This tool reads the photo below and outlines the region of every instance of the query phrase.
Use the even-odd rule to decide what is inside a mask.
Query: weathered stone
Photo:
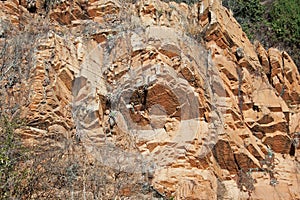
[[[28,126],[18,130],[26,145],[39,145],[41,137],[47,139],[41,143],[45,146],[66,149],[70,143],[81,144],[86,150],[85,155],[77,161],[94,165],[97,159],[101,160],[101,164],[113,169],[135,170],[132,174],[139,173],[137,167],[144,167],[143,176],[152,180],[147,183],[163,197],[179,199],[250,199],[248,188],[244,185],[240,185],[242,171],[254,178],[255,192],[250,193],[253,199],[266,199],[266,192],[276,199],[299,199],[299,173],[298,169],[299,149],[295,145],[299,137],[299,111],[300,77],[296,66],[288,54],[273,48],[266,51],[260,43],[252,45],[230,12],[220,5],[219,1],[202,1],[190,6],[184,3],[166,2],[155,0],[128,1],[104,0],[80,1],[58,1],[49,11],[47,16],[43,6],[43,1],[38,0],[30,3],[29,13],[26,2],[8,1],[0,1],[0,16],[5,22],[9,21],[16,27],[24,24],[29,32],[39,36],[28,49],[24,48],[22,54],[31,49],[34,62],[22,57],[20,63],[21,71],[10,69],[0,77],[0,111],[25,118]],[[35,7],[37,13],[44,14],[49,23],[43,32],[38,32],[29,22],[39,19],[33,12]],[[120,191],[114,198],[130,197],[134,195],[132,183],[119,187]],[[4,42],[13,41],[15,34],[22,30],[1,32],[0,45],[4,48]],[[92,197],[92,182],[82,177],[77,177],[78,182],[84,180],[86,197]],[[154,166],[147,171],[138,158],[141,155]],[[0,61],[11,62],[9,55],[14,55],[13,50],[7,50],[4,57],[0,57]],[[82,198],[83,190],[74,187],[74,195],[78,194],[78,199]],[[75,156],[79,151],[76,146],[67,154]],[[148,199],[153,198],[144,194],[132,199]],[[115,148],[113,152],[106,152],[108,143]],[[272,187],[269,182],[278,180],[278,187]],[[53,190],[58,199],[63,191]],[[116,190],[110,187],[104,197]],[[24,79],[18,80],[18,74],[22,74],[24,69]],[[126,162],[123,167],[120,163],[124,157]],[[113,176],[117,174],[107,174],[106,178]]]

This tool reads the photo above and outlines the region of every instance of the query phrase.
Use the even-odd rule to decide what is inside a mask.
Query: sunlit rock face
[[[37,0],[28,2],[0,1],[0,45],[4,52],[0,58],[2,64],[0,78],[1,112],[11,115],[19,115],[26,120],[27,126],[19,131],[27,145],[39,145],[46,149],[68,149],[71,143],[76,146],[68,152],[75,156],[79,151],[76,145],[81,145],[86,149],[79,162],[97,163],[110,169],[138,175],[140,181],[146,179],[159,197],[179,199],[268,199],[270,193],[273,199],[299,199],[299,180],[299,111],[300,77],[296,66],[288,54],[273,48],[265,50],[260,43],[251,44],[232,14],[217,1],[201,1],[193,5],[155,0],[125,1],[56,1],[52,3]],[[105,199],[113,198],[156,199],[155,195],[135,196],[133,187],[127,182],[117,190],[110,188],[97,197]],[[75,191],[78,198],[84,194],[92,198],[93,186]],[[52,194],[71,196],[69,191],[52,189]],[[108,174],[109,180],[117,179],[114,175]]]

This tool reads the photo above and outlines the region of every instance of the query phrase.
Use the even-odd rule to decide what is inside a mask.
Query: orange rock
[[[125,1],[107,0],[77,1],[63,1],[55,4],[46,16],[42,1],[36,0],[37,12],[29,13],[25,1],[0,1],[0,17],[12,27],[26,26],[26,30],[16,28],[9,32],[10,36],[1,39],[0,44],[3,49],[5,43],[12,46],[0,59],[4,63],[0,79],[0,112],[19,115],[27,121],[27,126],[18,130],[27,145],[40,145],[68,149],[68,155],[76,156],[80,151],[76,143],[86,150],[78,161],[91,163],[85,167],[95,173],[93,166],[97,160],[112,171],[106,175],[107,192],[102,197],[121,198],[127,196],[136,199],[152,199],[151,193],[134,196],[134,183],[117,186],[116,177],[124,172],[126,181],[130,174],[135,174],[140,182],[148,182],[157,194],[176,199],[248,199],[250,193],[253,199],[295,199],[299,198],[299,147],[294,144],[299,138],[299,127],[300,78],[297,67],[287,53],[271,48],[266,51],[260,43],[252,44],[230,12],[217,1],[204,0],[191,6],[184,3],[166,2],[158,0]],[[14,52],[18,33],[37,37],[28,46],[19,46],[22,52]],[[50,19],[49,26],[40,32],[28,22],[38,20],[38,13]],[[85,184],[85,194],[92,198],[94,182],[78,174],[76,181]],[[255,191],[249,191],[245,183],[241,184],[245,174],[252,182]],[[81,185],[73,188],[74,195],[80,199],[84,193]],[[65,198],[69,193],[52,189],[57,198]],[[139,156],[153,164],[151,171],[144,166]],[[14,61],[13,53],[19,53],[18,62]],[[108,153],[107,143],[115,149]],[[273,163],[267,163],[269,154]],[[69,148],[65,143],[76,145]]]

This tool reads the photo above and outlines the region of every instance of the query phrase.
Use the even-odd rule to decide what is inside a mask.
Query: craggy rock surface
[[[96,166],[96,161],[109,168],[119,168],[124,172],[137,173],[146,178],[157,195],[134,196],[130,181],[120,185],[114,198],[149,199],[300,199],[300,152],[299,148],[300,128],[299,124],[300,78],[297,68],[289,55],[274,48],[266,49],[258,42],[252,45],[230,12],[216,0],[203,0],[193,5],[155,0],[128,1],[108,0],[10,1],[0,1],[0,27],[1,63],[0,74],[1,112],[12,116],[19,115],[27,121],[27,126],[18,130],[27,146],[40,146],[45,151],[53,148],[67,149],[66,143],[74,147],[67,154],[77,155],[79,161]],[[78,178],[88,186],[73,188],[74,194],[55,187],[49,189],[53,199],[68,197],[72,195],[80,199],[110,199],[112,190],[104,190],[101,195],[95,197],[95,185],[83,176]],[[42,194],[38,191],[30,197],[37,198]],[[79,144],[85,148],[84,152],[80,151]],[[48,181],[46,176],[40,181]]]

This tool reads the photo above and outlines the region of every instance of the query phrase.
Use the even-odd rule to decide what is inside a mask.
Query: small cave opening
[[[28,7],[27,10],[31,13],[36,13],[37,9],[37,7],[35,6],[30,6],[32,7]]]
[[[208,13],[208,22],[211,23],[212,18],[212,14],[210,10]]]
[[[253,105],[252,109],[255,111],[259,112],[260,110],[258,106],[257,105]]]
[[[27,10],[31,13],[36,13],[37,11],[36,0],[26,0],[27,4]]]
[[[291,145],[289,153],[290,156],[295,156],[296,148],[296,146],[294,142],[292,142]]]
[[[102,106],[105,108],[104,111],[108,109],[111,109],[112,105],[112,101],[111,96],[107,95],[109,96],[105,96],[104,99],[104,101],[103,101],[105,104],[105,106]]]

